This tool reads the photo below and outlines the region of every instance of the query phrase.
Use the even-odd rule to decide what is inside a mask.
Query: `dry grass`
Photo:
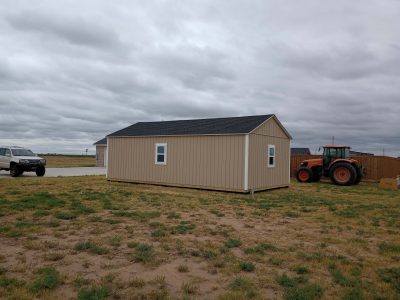
[[[37,298],[44,299],[64,298],[93,299],[119,298],[124,299],[270,299],[278,298],[295,299],[398,299],[400,295],[400,192],[379,190],[375,185],[362,184],[355,187],[339,187],[328,184],[292,184],[291,188],[258,193],[253,198],[248,195],[108,182],[101,176],[68,178],[35,178],[1,179],[0,184],[0,298],[23,299]]]
[[[94,156],[90,156],[60,155],[42,155],[40,156],[46,159],[46,166],[49,167],[94,167],[96,164],[96,160]]]

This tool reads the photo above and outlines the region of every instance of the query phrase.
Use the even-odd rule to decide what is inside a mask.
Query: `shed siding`
[[[98,145],[96,147],[96,166],[99,167],[103,167],[105,166],[105,162],[106,146],[102,146]]]
[[[158,137],[109,137],[109,156],[108,179],[115,180],[163,184],[209,188],[214,189],[243,190],[244,160],[244,135],[219,135],[217,136],[180,136]],[[155,143],[167,143],[167,165],[155,165]]]
[[[290,148],[290,139],[281,128],[274,119],[271,119],[255,130],[249,137],[249,190],[258,190],[284,186],[288,186],[290,184],[289,180]],[[275,167],[268,168],[268,144],[275,145]]]

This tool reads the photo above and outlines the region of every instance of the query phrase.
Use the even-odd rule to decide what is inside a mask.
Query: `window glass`
[[[270,156],[274,156],[275,152],[275,149],[271,147],[269,149],[269,154]]]
[[[275,145],[268,145],[268,167],[275,167]]]
[[[4,156],[5,152],[5,148],[0,148],[0,156]]]
[[[157,149],[157,153],[162,154],[164,153],[164,146],[158,146]]]
[[[12,149],[12,152],[14,156],[35,156],[35,155],[31,150],[25,149]]]
[[[269,164],[270,166],[274,165],[274,157],[269,157]]]
[[[9,149],[5,149],[5,156],[11,156],[11,153]]]
[[[155,163],[158,164],[164,164],[165,166],[167,159],[167,144],[156,144],[155,147]]]

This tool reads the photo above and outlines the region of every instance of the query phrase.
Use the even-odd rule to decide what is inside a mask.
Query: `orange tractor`
[[[344,186],[358,184],[365,173],[366,170],[361,166],[357,160],[350,158],[350,147],[342,145],[331,144],[324,146],[323,157],[316,159],[309,159],[302,162],[296,173],[296,177],[299,182],[316,182],[320,180],[322,176],[329,177],[334,184]]]

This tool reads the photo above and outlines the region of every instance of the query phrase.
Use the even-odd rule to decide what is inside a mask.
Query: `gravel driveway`
[[[44,176],[45,177],[55,177],[64,176],[68,177],[73,176],[98,175],[105,175],[106,173],[106,168],[98,167],[75,167],[71,168],[46,168],[46,172]],[[0,178],[12,178],[10,175],[9,171],[0,171]],[[36,177],[36,176],[35,172],[25,172],[21,177]]]

